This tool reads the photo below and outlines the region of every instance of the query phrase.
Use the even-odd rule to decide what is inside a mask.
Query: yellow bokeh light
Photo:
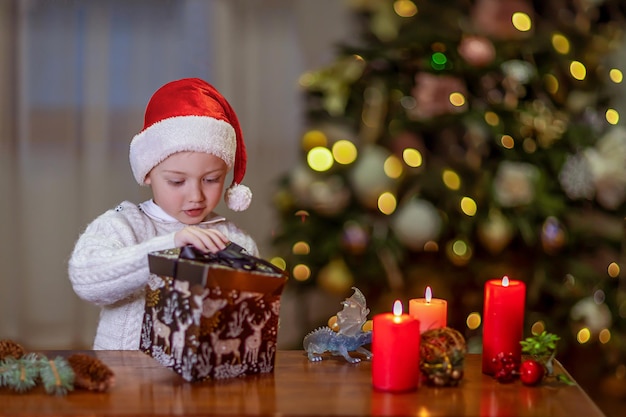
[[[598,338],[600,342],[600,343],[605,344],[609,342],[611,338],[611,334],[610,330],[606,329],[604,329],[599,332]]]
[[[292,271],[292,277],[298,281],[305,281],[309,279],[311,275],[311,271],[309,267],[303,264],[299,264],[295,266],[294,267]]]
[[[591,333],[589,329],[587,328],[581,328],[583,329],[579,330],[576,337],[578,342],[581,344],[586,344],[584,343],[590,342],[589,341],[591,337]]]
[[[292,248],[292,253],[296,255],[306,255],[310,253],[310,248],[309,244],[303,241],[299,241],[294,244]]]
[[[379,196],[378,201],[378,208],[381,213],[388,215],[392,214],[395,210],[397,206],[397,201],[395,196],[390,192],[384,192]]]
[[[422,165],[423,161],[422,154],[417,150],[413,148],[407,148],[403,150],[403,159],[406,164],[411,167],[418,167]]]
[[[614,68],[609,71],[609,76],[612,82],[613,81],[615,83],[621,83],[623,80],[623,74],[621,70],[617,69]]]
[[[550,74],[546,74],[544,77],[544,83],[548,92],[552,94],[556,94],[558,92],[559,88],[559,82],[557,78],[554,75]]]
[[[270,259],[270,263],[279,268],[283,270],[287,269],[286,268],[286,261],[281,257],[274,257]]]
[[[620,271],[620,267],[618,263],[614,262],[613,262],[611,263],[610,263],[607,269],[608,274],[611,278],[615,278],[619,277]]]
[[[522,32],[526,32],[530,30],[532,26],[532,22],[528,14],[521,12],[515,12],[512,16],[512,22],[514,27],[518,30]]]
[[[319,130],[310,130],[305,133],[302,138],[302,147],[306,152],[316,147],[327,146],[328,140],[326,134]]]
[[[466,258],[470,252],[469,248],[466,242],[462,240],[458,239],[453,242],[451,248],[452,252],[457,256],[461,258]]]
[[[394,155],[390,155],[385,161],[383,165],[383,169],[385,173],[389,178],[396,179],[402,175],[403,171],[403,166],[401,161]]]
[[[613,109],[608,109],[605,114],[606,119],[608,123],[614,125],[618,124],[619,120],[619,114],[617,110]]]
[[[332,153],[334,158],[337,163],[345,165],[349,164],[355,161],[357,157],[358,152],[356,146],[351,142],[347,140],[338,140],[332,147]]]
[[[538,321],[534,323],[531,328],[531,333],[536,336],[537,335],[541,334],[545,329],[545,325],[543,321]]]
[[[396,0],[393,5],[394,10],[397,15],[401,17],[412,17],[418,13],[418,9],[414,2],[410,0]]]
[[[498,125],[500,120],[498,115],[494,112],[490,111],[486,111],[484,115],[484,118],[487,124],[491,126],[496,126]]]
[[[452,190],[458,190],[460,187],[461,183],[461,179],[459,175],[455,172],[447,169],[443,171],[442,178],[443,181],[446,186],[447,187]]]
[[[460,206],[463,213],[469,216],[473,216],[476,214],[477,210],[477,205],[475,201],[471,198],[469,197],[462,197]]]
[[[514,147],[514,139],[509,135],[503,135],[501,138],[501,143],[504,148],[509,149],[513,149]]]
[[[458,92],[454,92],[450,94],[449,99],[450,103],[456,107],[461,107],[465,104],[466,100],[463,94]]]
[[[477,329],[480,326],[481,322],[481,316],[478,312],[473,312],[468,315],[466,320],[466,324],[469,329],[473,330]]]
[[[559,33],[555,33],[552,37],[552,44],[555,50],[559,53],[563,55],[567,54],[570,50],[570,43],[568,39],[563,35]]]
[[[327,171],[332,167],[334,159],[332,153],[328,148],[324,147],[315,147],[309,151],[307,155],[307,162],[310,167],[314,170],[320,172]]]
[[[581,62],[577,61],[572,61],[570,65],[570,72],[573,77],[577,80],[584,80],[586,77],[586,67]]]

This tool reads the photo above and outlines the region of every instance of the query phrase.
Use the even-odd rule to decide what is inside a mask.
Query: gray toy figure
[[[337,313],[339,331],[336,332],[327,326],[321,327],[313,331],[306,335],[303,341],[303,346],[308,355],[308,359],[313,362],[320,361],[323,359],[322,354],[328,352],[336,356],[343,356],[349,363],[358,363],[362,359],[350,356],[348,352],[355,351],[365,355],[366,359],[371,359],[372,353],[361,346],[370,344],[372,339],[372,330],[364,332],[362,327],[366,321],[370,310],[366,306],[366,301],[364,296],[356,287],[352,287],[354,294],[341,303],[343,306],[343,310]]]

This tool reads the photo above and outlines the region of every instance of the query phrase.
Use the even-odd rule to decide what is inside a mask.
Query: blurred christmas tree
[[[317,286],[337,294],[348,295],[353,284],[363,291],[374,312],[391,310],[392,300],[422,297],[426,286],[432,286],[434,296],[449,299],[449,324],[479,342],[484,281],[505,275],[527,282],[527,333],[544,329],[561,335],[564,349],[595,345],[606,351],[606,369],[626,368],[626,294],[620,269],[626,189],[626,130],[618,125],[619,113],[612,106],[611,95],[622,80],[622,70],[611,66],[609,59],[621,42],[626,4],[618,0],[436,0],[352,0],[362,35],[353,45],[341,45],[333,65],[301,76],[310,123],[302,138],[303,162],[283,178],[275,200],[282,222],[274,241],[294,279],[291,286]]]

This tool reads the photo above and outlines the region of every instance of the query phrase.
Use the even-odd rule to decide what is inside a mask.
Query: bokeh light
[[[485,122],[489,125],[494,127],[498,125],[500,121],[499,117],[496,113],[491,111],[487,111],[484,115]]]
[[[547,91],[551,94],[555,94],[558,92],[559,86],[559,82],[557,78],[554,75],[550,74],[546,74],[544,77],[544,83]]]
[[[477,210],[477,205],[475,201],[471,198],[469,197],[462,197],[460,205],[462,212],[468,216],[473,216],[476,214]]]
[[[514,27],[518,30],[522,32],[526,32],[530,30],[532,26],[531,20],[527,13],[519,12],[515,12],[512,16],[512,22]]]
[[[454,92],[450,94],[449,99],[450,103],[454,106],[456,107],[460,107],[464,106],[466,101],[465,97],[462,93],[458,92]]]
[[[309,267],[307,265],[303,264],[297,264],[292,270],[292,277],[298,281],[304,281],[308,280],[311,276],[311,271]]]
[[[282,257],[278,257],[278,256],[270,259],[270,263],[279,268],[282,270],[285,270],[286,268],[286,262]]]
[[[572,61],[570,65],[570,72],[573,77],[577,80],[581,81],[585,79],[586,77],[586,70],[587,72],[585,65],[578,61]]]
[[[305,133],[302,138],[302,148],[307,152],[313,148],[322,146],[327,146],[328,141],[327,137],[325,133],[319,130],[310,130]]]
[[[614,125],[618,124],[619,120],[619,114],[617,110],[613,109],[608,109],[605,114],[606,119],[608,123]]]
[[[378,208],[381,213],[388,215],[392,214],[395,210],[397,206],[397,201],[395,196],[390,192],[384,192],[379,196],[378,201]]]
[[[458,190],[460,187],[461,183],[461,179],[459,175],[455,172],[451,170],[447,169],[445,170],[444,170],[442,175],[442,179],[447,188],[448,188],[452,190]]]
[[[296,255],[306,255],[310,253],[310,248],[309,244],[303,241],[300,241],[295,243],[292,247],[292,253]]]
[[[407,148],[403,150],[402,156],[404,161],[408,166],[413,167],[418,167],[422,165],[423,161],[422,154],[417,150],[413,148]]]
[[[394,11],[398,16],[407,18],[415,15],[418,13],[418,9],[414,2],[410,0],[396,0],[393,5]]]
[[[618,278],[620,274],[620,269],[619,264],[615,262],[611,262],[608,267],[607,270],[608,275],[612,278]]]
[[[623,74],[621,70],[613,68],[609,72],[609,76],[612,82],[613,81],[615,83],[621,83],[623,80]]]
[[[609,342],[611,338],[611,333],[609,329],[603,329],[599,332],[598,339],[599,339],[600,343],[605,344]]]
[[[351,141],[345,140],[338,140],[332,147],[332,153],[334,158],[337,163],[345,165],[349,164],[355,161],[357,157],[358,153],[356,146]]]
[[[509,149],[513,149],[514,147],[514,139],[509,135],[503,135],[501,138],[501,144],[504,148]]]
[[[589,329],[585,327],[579,330],[576,337],[578,343],[583,344],[588,343],[591,337],[591,333]]]
[[[570,43],[568,39],[563,35],[559,33],[555,33],[552,37],[552,44],[555,50],[559,53],[563,55],[566,55],[570,50]]]
[[[540,335],[544,330],[545,332],[545,323],[542,321],[536,321],[531,327],[531,333],[536,336],[536,335]]]
[[[466,323],[467,327],[471,330],[474,330],[478,328],[481,324],[481,315],[477,312],[472,312],[467,316]]]
[[[383,165],[383,169],[385,173],[389,178],[396,179],[402,175],[403,171],[403,166],[401,161],[394,155],[390,155],[385,161]]]
[[[320,172],[327,171],[332,167],[334,159],[331,151],[327,148],[318,146],[310,150],[307,154],[307,162],[310,167],[314,170]]]

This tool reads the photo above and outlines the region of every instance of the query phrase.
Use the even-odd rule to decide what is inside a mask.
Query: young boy
[[[190,245],[206,252],[214,252],[224,248],[229,241],[233,241],[247,250],[251,255],[258,256],[258,249],[253,239],[234,224],[213,212],[222,195],[227,173],[233,168],[233,179],[224,196],[229,208],[238,211],[247,210],[252,196],[249,188],[241,184],[245,173],[246,151],[237,116],[227,101],[214,87],[202,80],[194,78],[170,82],[156,91],[147,105],[143,130],[134,137],[130,145],[129,159],[134,177],[139,184],[150,186],[153,198],[138,205],[125,201],[115,208],[104,213],[89,224],[78,240],[69,261],[69,276],[74,290],[78,296],[101,307],[100,319],[93,348],[103,350],[137,350],[139,346],[144,309],[144,290],[150,275],[147,256],[149,252]]]

